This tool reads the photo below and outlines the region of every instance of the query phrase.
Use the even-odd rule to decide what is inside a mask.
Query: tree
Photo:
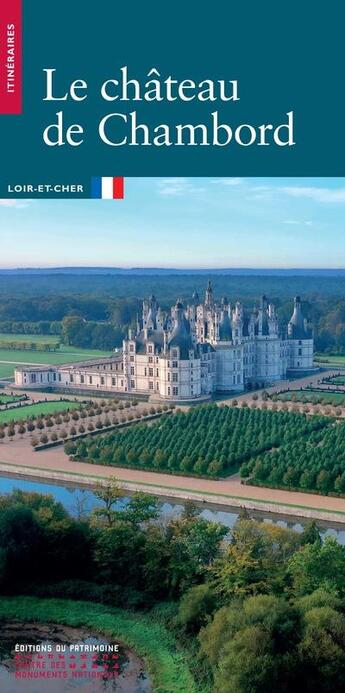
[[[294,662],[289,655],[295,651],[299,636],[298,613],[282,598],[265,595],[258,595],[233,604],[216,612],[212,621],[200,631],[199,638],[201,649],[214,667],[215,675],[215,692],[220,693],[263,693],[268,690],[275,691],[294,691],[288,687],[289,679],[293,678]]]
[[[178,613],[176,619],[176,623],[187,631],[192,632],[198,632],[202,626],[206,623],[209,615],[214,611],[216,604],[216,598],[209,582],[204,584],[196,585],[190,588],[182,597],[179,604]]]
[[[345,547],[341,545],[332,537],[326,537],[323,543],[316,542],[305,546],[291,556],[288,563],[288,572],[291,577],[293,594],[298,597],[308,594],[321,587],[328,588],[333,588],[337,590],[339,594],[345,596]]]
[[[121,513],[122,518],[136,525],[139,525],[144,522],[158,518],[159,512],[158,502],[155,497],[149,494],[141,492],[134,492],[131,496],[125,508]]]
[[[315,543],[321,544],[321,539],[320,532],[316,523],[313,519],[306,524],[301,535],[301,545],[311,544]]]
[[[67,316],[62,320],[61,333],[61,337],[63,342],[69,345],[83,346],[80,343],[80,336],[83,331],[85,324],[85,320],[78,316]]]
[[[112,477],[103,483],[97,483],[94,489],[94,494],[98,500],[102,502],[102,507],[93,509],[93,515],[96,520],[99,519],[105,520],[109,527],[111,527],[117,518],[117,512],[114,507],[124,495],[123,491],[120,487],[115,477]]]

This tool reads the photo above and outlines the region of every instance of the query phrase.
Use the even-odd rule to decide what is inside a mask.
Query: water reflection
[[[77,487],[73,485],[63,485],[52,483],[47,484],[43,481],[34,481],[23,478],[6,476],[0,476],[0,494],[9,493],[15,489],[20,489],[24,491],[34,491],[53,495],[56,500],[61,502],[72,515],[80,518],[89,514],[93,508],[101,505],[91,489]],[[195,503],[200,509],[201,516],[208,520],[220,522],[227,527],[232,528],[238,517],[239,512],[237,508],[224,509],[224,506],[210,505],[206,503]],[[295,518],[288,516],[283,517],[272,513],[265,513],[254,509],[248,514],[256,519],[265,522],[272,522],[280,526],[291,528],[300,533],[308,522],[308,519]],[[345,526],[341,524],[316,521],[323,536],[334,536],[341,544],[345,545]],[[181,514],[184,508],[184,504],[162,499],[159,504],[162,519],[166,520],[171,517],[175,517]],[[117,508],[125,505],[128,499],[124,498],[119,502]]]

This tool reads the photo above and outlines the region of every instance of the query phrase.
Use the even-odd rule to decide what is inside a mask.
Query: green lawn
[[[345,377],[343,376],[339,376],[337,377],[331,378],[329,382],[332,384],[337,385],[337,384],[341,385],[345,385]]]
[[[22,398],[22,396],[18,395],[17,396],[15,395],[0,394],[0,405],[13,403],[21,400]]]
[[[17,421],[29,418],[27,417],[51,414],[75,408],[80,407],[80,402],[66,401],[49,401],[30,405],[23,405],[23,406],[5,410],[0,412],[0,424],[15,420]]]
[[[322,366],[323,364],[327,365],[332,365],[332,364],[341,366],[345,366],[345,355],[320,354],[316,354],[314,358],[315,362],[319,362]]]
[[[101,358],[105,356],[110,356],[112,352],[78,348],[65,345],[61,345],[60,349],[55,352],[39,352],[39,351],[0,349],[0,378],[8,377],[13,375],[13,370],[16,365],[28,365],[32,364],[57,365],[72,362],[92,359],[93,358]],[[15,338],[22,337],[22,335],[14,335]],[[36,338],[27,341],[37,341]]]
[[[52,343],[54,344],[60,341],[60,335],[45,335],[37,334],[39,335],[29,334],[20,334],[4,333],[0,332],[0,341],[18,342],[27,343],[41,343],[45,344]]]
[[[35,622],[63,624],[73,627],[85,627],[97,634],[101,633],[113,642],[123,643],[130,647],[145,660],[148,673],[151,679],[153,692],[162,693],[201,693],[194,680],[187,663],[187,654],[177,644],[172,633],[164,625],[147,614],[132,613],[121,609],[114,609],[95,603],[57,599],[43,599],[27,597],[0,597],[0,620],[18,620],[24,622]]]
[[[321,398],[322,400],[321,404],[336,404],[345,403],[345,393],[327,392],[320,390],[314,390],[292,391],[278,395],[278,400],[288,401],[292,401],[292,395],[296,396],[296,401],[300,402],[302,401],[309,402],[313,403],[314,397]]]

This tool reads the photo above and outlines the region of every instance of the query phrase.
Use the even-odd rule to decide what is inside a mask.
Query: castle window
[[[175,371],[172,375],[172,381],[174,382],[178,382],[178,373],[176,372]]]
[[[135,381],[133,380],[131,380],[131,388],[135,388]]]
[[[173,396],[178,396],[178,387],[173,387]]]
[[[69,379],[72,384],[74,379],[73,377],[73,374],[70,374],[70,375]]]
[[[153,377],[153,368],[149,368],[149,377]]]
[[[101,376],[101,385],[104,385],[105,384],[105,380],[103,376]]]
[[[92,376],[89,376],[89,384],[92,384]]]
[[[168,387],[168,396],[170,396],[170,387]]]
[[[130,371],[131,375],[135,375],[134,374],[135,371],[134,366],[131,366],[131,367]]]
[[[151,381],[149,381],[149,389],[152,390],[153,390],[153,382]]]
[[[153,349],[152,345],[149,345],[148,348],[148,353],[152,354],[153,353]]]
[[[80,379],[81,384],[84,384],[84,375],[82,375],[81,374]]]
[[[145,366],[144,371],[144,376],[147,376],[147,369]]]
[[[153,357],[151,356],[149,356],[148,361],[149,363],[153,363]]]
[[[130,351],[133,352],[134,350],[134,345],[132,342],[129,347]]]
[[[177,349],[173,349],[172,352],[172,356],[176,358],[178,354]]]
[[[298,355],[301,356],[302,354],[302,350],[300,347],[298,350]]]
[[[130,356],[130,362],[134,362],[134,356]]]
[[[173,361],[172,363],[172,367],[175,368],[179,367],[178,366],[178,362],[177,361]]]
[[[61,383],[61,375],[59,372],[58,377],[58,379]]]
[[[115,386],[116,385],[116,381],[115,377],[112,377],[112,386]]]
[[[156,377],[160,376],[159,375],[159,372],[157,367],[156,372]]]

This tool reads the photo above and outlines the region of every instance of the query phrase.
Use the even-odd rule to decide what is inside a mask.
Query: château
[[[203,302],[195,292],[186,308],[179,299],[169,312],[162,311],[155,297],[144,300],[142,314],[137,320],[136,328],[129,331],[121,352],[107,358],[57,366],[23,366],[15,369],[15,385],[22,388],[51,389],[63,391],[115,393],[175,401],[206,400],[216,393],[237,392],[268,385],[285,378],[302,376],[313,370],[313,331],[302,313],[300,296],[295,296],[292,316],[286,328],[279,324],[274,305],[263,295],[258,306],[247,313],[240,302],[233,304],[224,296],[220,301],[216,301],[209,281]]]

